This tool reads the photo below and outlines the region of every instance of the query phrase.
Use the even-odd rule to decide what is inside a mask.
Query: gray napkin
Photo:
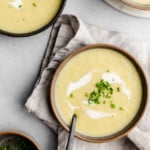
[[[52,113],[49,102],[49,88],[52,77],[55,70],[62,60],[70,53],[76,49],[80,47],[88,44],[99,43],[105,43],[114,44],[125,49],[135,57],[136,57],[144,68],[148,75],[150,75],[150,46],[149,44],[127,36],[126,34],[113,31],[109,31],[99,27],[92,25],[86,23],[74,16],[70,15],[62,15],[57,21],[53,27],[50,36],[47,48],[44,59],[42,64],[41,71],[39,78],[31,95],[28,99],[25,105],[26,109],[30,112],[34,113],[36,117],[42,120],[51,128],[58,134],[58,150],[65,150],[68,134],[60,127]],[[99,144],[85,142],[75,138],[74,143],[73,150],[104,150],[102,149],[109,150],[135,150],[139,149],[144,150],[150,150],[150,130],[149,126],[150,122],[150,104],[149,104],[146,112],[144,117],[138,126],[133,130],[129,133],[128,138],[124,138],[120,140],[114,142]]]

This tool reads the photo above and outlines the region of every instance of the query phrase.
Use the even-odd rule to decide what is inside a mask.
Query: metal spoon
[[[75,133],[76,122],[77,118],[75,114],[74,114],[72,118],[71,127],[68,140],[66,148],[66,150],[72,150],[73,146],[74,133]]]

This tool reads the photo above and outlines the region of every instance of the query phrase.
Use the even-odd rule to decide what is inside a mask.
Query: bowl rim
[[[122,138],[128,134],[139,122],[142,118],[146,109],[146,108],[148,101],[149,92],[148,85],[148,80],[145,72],[137,60],[130,54],[122,48],[119,47],[111,44],[107,44],[99,43],[97,44],[91,44],[80,48],[75,50],[68,55],[60,64],[57,68],[51,81],[50,85],[50,89],[49,96],[50,106],[52,109],[54,115],[57,120],[62,127],[68,132],[70,131],[69,126],[67,126],[65,122],[62,118],[57,109],[55,101],[54,94],[55,84],[58,76],[60,72],[63,68],[66,63],[70,60],[77,54],[84,51],[94,48],[104,48],[108,49],[113,50],[120,53],[128,58],[135,66],[141,78],[141,80],[143,87],[143,93],[142,98],[141,105],[137,113],[134,118],[125,128],[118,132],[118,135],[113,134],[113,135],[100,138],[83,135],[76,132],[75,135],[75,137],[88,142],[98,143],[111,142],[119,139]],[[114,135],[116,136],[113,136]]]
[[[121,0],[122,2],[131,7],[142,10],[150,10],[150,4],[146,5],[148,4],[143,5],[145,4],[140,4],[130,0]]]
[[[2,130],[4,131],[0,131],[0,136],[1,136],[5,135],[3,136],[8,135],[16,135],[26,139],[30,142],[32,143],[30,144],[33,144],[36,148],[37,150],[41,150],[39,146],[35,140],[35,139],[25,133],[21,131],[13,130]]]
[[[66,4],[66,1],[68,0],[62,0],[61,5],[59,9],[55,15],[52,20],[51,20],[46,24],[40,28],[30,32],[20,33],[15,33],[11,32],[1,29],[0,28],[0,33],[7,36],[16,37],[26,37],[34,35],[40,33],[45,30],[47,29],[56,22],[59,17],[62,13]]]

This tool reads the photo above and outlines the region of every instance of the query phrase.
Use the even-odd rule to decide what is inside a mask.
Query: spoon
[[[73,146],[74,133],[75,133],[76,122],[77,118],[75,114],[74,114],[72,118],[71,127],[68,140],[66,148],[66,150],[72,150]]]

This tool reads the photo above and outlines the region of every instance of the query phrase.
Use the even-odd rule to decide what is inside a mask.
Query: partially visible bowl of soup
[[[65,0],[1,0],[0,3],[0,9],[2,13],[0,13],[0,32],[8,35],[17,36],[25,36],[32,35],[41,31],[42,31],[54,23],[54,22],[58,17],[61,13],[65,4]]]
[[[104,44],[97,44],[83,47],[75,51],[68,56],[60,65],[56,71],[53,78],[51,85],[50,94],[50,98],[51,106],[53,110],[55,116],[60,124],[68,131],[71,123],[72,117],[75,114],[77,117],[76,131],[75,136],[83,140],[94,142],[106,142],[118,139],[124,136],[138,123],[142,116],[144,112],[148,97],[148,87],[146,78],[143,70],[137,61],[129,54],[121,48],[112,45]]]
[[[14,131],[10,130],[12,131],[1,131],[0,134],[0,150],[40,150],[40,148],[36,142],[32,138],[25,134],[19,131]]]
[[[139,9],[146,10],[150,10],[150,0],[122,0],[122,2],[134,8]]]

